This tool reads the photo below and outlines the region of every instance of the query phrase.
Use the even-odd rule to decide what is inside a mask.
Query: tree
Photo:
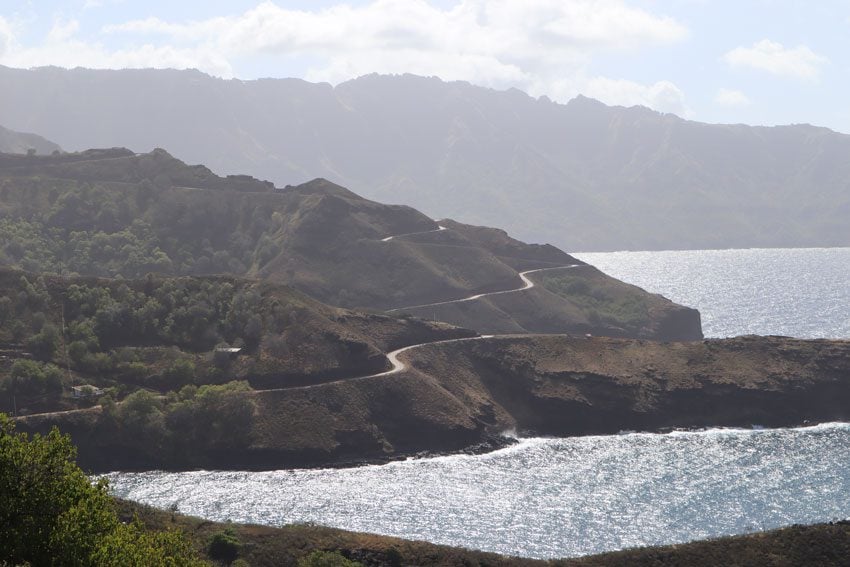
[[[4,389],[13,394],[26,395],[37,395],[47,393],[55,393],[62,390],[62,373],[60,369],[52,364],[43,365],[35,361],[24,359],[18,359],[13,364],[10,371],[9,377],[5,383]]]
[[[229,563],[235,561],[238,556],[241,544],[238,538],[232,528],[228,528],[223,531],[215,533],[211,538],[208,547],[208,553],[211,558]]]
[[[178,532],[147,532],[139,522],[126,525],[120,524],[105,479],[93,484],[75,463],[76,451],[68,435],[61,435],[55,427],[47,436],[19,434],[14,431],[14,424],[8,416],[0,413],[0,564],[65,565],[71,566],[152,565],[193,566],[203,564],[194,554],[185,538]]]
[[[160,443],[165,432],[164,427],[164,418],[161,407],[162,401],[154,394],[145,390],[139,390],[126,397],[124,401],[119,407],[119,417],[123,426],[131,436],[138,436],[146,442],[155,445]]]
[[[315,551],[301,558],[298,562],[298,567],[355,567],[362,566],[362,563],[350,560],[346,558],[340,553],[336,551]]]
[[[170,389],[176,389],[192,382],[195,376],[195,363],[188,359],[177,359],[162,373]]]
[[[53,324],[45,324],[40,333],[32,336],[27,342],[27,348],[37,357],[44,360],[49,360],[54,356],[60,345],[60,332]]]

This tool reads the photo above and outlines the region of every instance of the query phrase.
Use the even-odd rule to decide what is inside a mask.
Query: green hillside
[[[0,155],[0,264],[32,272],[105,277],[141,278],[152,272],[171,276],[224,274],[284,283],[323,302],[338,306],[388,310],[464,298],[479,293],[516,289],[523,285],[517,271],[582,263],[552,246],[529,245],[510,238],[501,231],[446,221],[446,230],[436,232],[439,224],[409,207],[374,203],[322,179],[284,190],[245,176],[218,177],[202,166],[188,166],[161,150],[139,155],[122,148],[51,156]],[[632,287],[628,293],[653,306],[640,321],[629,321],[597,304],[603,313],[595,318],[580,308],[588,291],[542,295],[538,289],[518,303],[478,301],[461,317],[447,311],[444,320],[486,332],[581,332],[669,339],[701,338],[698,314]],[[594,282],[611,278],[596,273]],[[431,319],[432,313],[409,311]]]

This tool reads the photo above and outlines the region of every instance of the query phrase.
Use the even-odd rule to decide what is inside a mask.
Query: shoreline
[[[844,425],[850,427],[850,419],[815,422],[808,422],[792,425],[766,427],[756,424],[749,426],[666,427],[655,430],[644,430],[638,431],[626,430],[615,433],[562,436],[551,435],[521,434],[495,437],[491,440],[469,446],[459,450],[433,451],[423,451],[397,454],[383,458],[368,458],[332,461],[311,465],[271,468],[232,467],[192,468],[129,468],[87,472],[88,476],[99,477],[114,474],[128,473],[133,474],[151,472],[178,473],[201,472],[274,472],[281,471],[353,469],[370,466],[379,466],[399,462],[434,459],[445,457],[486,455],[518,445],[525,441],[534,440],[565,440],[581,438],[604,438],[633,435],[658,435],[663,436],[681,434],[720,433],[768,433],[785,430],[812,429],[832,425]]]
[[[430,456],[489,452],[515,442],[503,433],[516,431],[523,437],[571,437],[616,434],[629,431],[663,433],[714,428],[791,427],[850,420],[850,341],[801,340],[772,337],[746,337],[673,343],[597,337],[579,338],[551,334],[485,340],[445,341],[410,351],[392,376],[374,376],[295,389],[250,392],[255,411],[244,437],[219,446],[189,447],[190,453],[169,441],[128,436],[94,415],[75,414],[22,418],[18,426],[26,433],[46,432],[55,424],[79,446],[78,462],[83,469],[92,472],[164,470],[275,470],[305,468],[346,468]]]
[[[708,522],[703,530],[673,530],[657,537],[635,538],[636,527],[623,536],[634,545],[669,546],[748,534],[756,535],[789,526],[812,525],[849,517],[842,504],[811,509],[811,502],[824,502],[824,497],[809,498],[781,513],[765,515],[745,503],[759,501],[766,490],[746,486],[754,470],[769,476],[784,464],[758,465],[762,458],[752,462],[753,469],[731,454],[743,447],[767,458],[776,448],[788,447],[794,488],[791,492],[770,496],[767,503],[780,504],[807,487],[835,487],[828,479],[834,472],[840,475],[842,459],[832,458],[825,469],[807,460],[816,449],[805,449],[813,443],[819,448],[846,447],[850,422],[834,422],[790,428],[770,429],[715,428],[664,433],[624,433],[603,443],[595,440],[562,443],[539,438],[520,439],[493,458],[458,457],[442,459],[437,455],[422,455],[433,462],[398,463],[383,470],[369,467],[362,471],[279,471],[261,475],[198,470],[198,474],[115,475],[116,494],[167,509],[172,500],[184,512],[217,521],[236,517],[238,522],[274,526],[286,526],[305,522],[391,537],[402,537],[522,557],[577,558],[627,548],[614,546],[610,533],[621,533],[623,518],[614,515],[607,524],[579,531],[557,528],[548,544],[534,532],[520,532],[505,539],[454,537],[457,525],[476,530],[487,524],[501,533],[509,528],[505,514],[489,514],[487,501],[492,498],[519,516],[508,515],[527,527],[538,517],[541,526],[555,526],[550,521],[562,517],[567,527],[582,525],[586,514],[574,508],[572,495],[593,494],[615,503],[634,486],[658,486],[657,505],[650,506],[649,515],[656,517],[656,510],[673,510],[672,506],[700,499],[702,482],[679,484],[692,474],[709,474],[713,484],[724,483],[732,488],[721,491],[720,510],[731,495],[738,497],[749,512],[733,522]],[[563,479],[563,493],[555,516],[538,507],[540,494],[525,483],[524,463],[550,463],[549,471],[529,477],[529,482]],[[672,479],[633,484],[635,478],[660,476],[666,455],[675,455],[692,448],[702,455],[686,461],[694,465]],[[621,487],[618,474],[587,482],[581,480],[587,467],[596,462],[620,463],[615,470],[628,473]],[[457,503],[446,507],[421,496],[436,493],[443,479],[457,479],[461,486],[449,493]],[[446,528],[427,528],[429,522],[419,523],[419,506],[425,519],[440,514],[456,519]],[[656,465],[628,475],[633,457],[644,456]],[[340,487],[340,492],[314,499],[313,491],[324,485]],[[216,497],[210,500],[193,495],[194,486],[206,486]],[[388,521],[395,513],[409,519],[394,528]],[[347,510],[359,510],[350,523],[339,519]],[[270,503],[260,515],[253,513],[254,503]],[[361,495],[364,490],[375,500],[374,510]],[[601,504],[594,517],[614,508]],[[716,476],[711,473],[714,459],[721,465]],[[681,489],[688,495],[684,500],[674,494]],[[726,447],[722,454],[713,453],[716,446]],[[280,494],[280,504],[274,504],[273,494]],[[594,544],[580,541],[599,538]],[[407,485],[412,493],[403,497]],[[354,501],[344,506],[350,494]],[[398,502],[389,496],[399,494]],[[540,555],[548,549],[553,555]]]

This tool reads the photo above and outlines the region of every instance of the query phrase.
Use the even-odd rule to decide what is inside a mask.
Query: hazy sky
[[[51,65],[104,68],[145,67],[195,68],[225,78],[297,77],[334,84],[369,72],[435,75],[447,80],[459,79],[494,88],[514,87],[565,102],[580,92],[611,104],[641,104],[701,121],[770,124],[808,122],[850,133],[850,0],[393,0],[307,1],[207,0],[197,3],[171,0],[0,0],[0,64],[15,67]]]

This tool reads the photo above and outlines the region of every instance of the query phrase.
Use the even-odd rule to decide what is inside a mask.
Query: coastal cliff
[[[594,337],[542,336],[516,336],[457,340],[416,347],[398,355],[408,366],[398,373],[303,387],[233,393],[251,399],[255,409],[242,443],[225,451],[207,451],[192,458],[126,445],[128,441],[102,425],[98,410],[67,415],[32,416],[19,419],[20,430],[44,431],[55,424],[74,437],[82,466],[95,470],[210,467],[232,469],[270,469],[379,462],[418,453],[489,449],[504,442],[499,434],[511,429],[525,435],[578,435],[615,433],[622,430],[658,430],[723,426],[791,426],[850,418],[850,341],[802,340],[778,337],[746,337],[677,343]]]

